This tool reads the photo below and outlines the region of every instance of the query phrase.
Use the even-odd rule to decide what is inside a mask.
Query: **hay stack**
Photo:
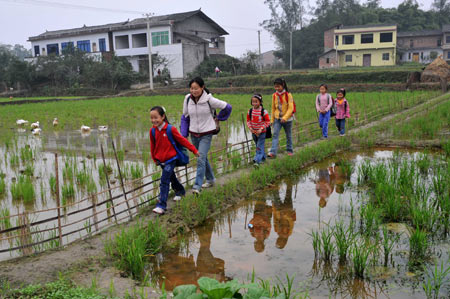
[[[426,67],[421,76],[421,81],[424,82],[440,82],[442,78],[443,79],[447,81],[447,82],[450,81],[450,67],[445,60],[443,60],[440,55],[439,57],[434,60],[431,64]]]

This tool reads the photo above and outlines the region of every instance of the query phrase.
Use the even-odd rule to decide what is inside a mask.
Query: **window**
[[[442,46],[442,40],[440,39],[437,40],[437,45],[438,47]]]
[[[105,38],[101,38],[100,40],[99,38],[99,48],[100,52],[106,52],[106,43]]]
[[[389,53],[383,53],[382,56],[382,60],[385,61],[389,61]]]
[[[336,35],[335,38],[335,44],[336,46],[339,45],[339,36]]]
[[[411,38],[410,43],[410,47],[414,47],[414,42]]]
[[[448,52],[447,53],[447,59],[450,59],[450,51]]]
[[[362,34],[361,37],[361,42],[362,44],[373,43],[373,34]]]
[[[420,55],[421,59],[422,61],[424,57],[423,52],[422,51]]]
[[[329,64],[330,62],[330,58],[326,58],[326,63]]]
[[[63,53],[67,51],[73,51],[73,42],[64,42],[62,43],[61,44],[61,49]]]
[[[52,54],[59,55],[59,48],[58,44],[47,44],[47,54],[50,55]]]
[[[115,41],[116,49],[129,49],[129,39],[128,35],[122,35],[120,36],[115,36]]]
[[[152,46],[167,45],[169,44],[169,33],[168,31],[165,31],[161,32],[153,32],[152,35]]]
[[[393,33],[391,32],[387,33],[380,33],[380,42],[392,42],[393,40]]]
[[[450,42],[450,35],[447,35],[446,38],[446,43],[449,44]]]
[[[343,38],[343,44],[354,44],[354,35],[344,35]]]
[[[352,62],[352,55],[345,55],[345,61],[348,62]]]
[[[133,34],[132,37],[132,47],[135,48],[143,48],[147,47],[147,35],[146,33],[142,33],[140,34]]]
[[[40,47],[38,46],[34,46],[35,57],[38,56],[40,56]]]
[[[80,51],[87,52],[91,52],[90,43],[90,41],[88,40],[84,40],[82,41],[77,41],[77,47]]]

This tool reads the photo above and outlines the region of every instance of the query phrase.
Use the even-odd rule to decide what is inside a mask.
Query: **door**
[[[371,66],[371,54],[363,54],[363,66],[367,67],[370,66]]]
[[[415,62],[419,62],[419,53],[413,53],[413,61]]]

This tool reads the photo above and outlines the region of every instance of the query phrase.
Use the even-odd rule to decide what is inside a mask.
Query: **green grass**
[[[12,197],[13,200],[22,200],[25,204],[33,203],[35,199],[35,192],[33,183],[30,178],[31,177],[23,176],[19,176],[19,177],[16,182],[13,182],[11,186],[10,190]]]

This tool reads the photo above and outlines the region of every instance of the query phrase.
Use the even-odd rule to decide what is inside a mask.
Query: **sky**
[[[7,44],[21,44],[30,49],[32,45],[27,41],[29,36],[34,36],[49,30],[67,29],[76,27],[96,25],[125,21],[143,16],[137,12],[148,12],[161,15],[194,10],[201,8],[203,12],[224,28],[230,35],[226,36],[226,53],[239,58],[248,50],[256,51],[258,47],[258,37],[257,30],[261,29],[261,47],[262,53],[277,48],[273,37],[258,24],[270,18],[270,12],[263,0],[130,0],[126,1],[106,0],[0,0],[0,43]],[[46,5],[43,3],[56,2],[63,4],[70,4],[117,10],[122,10],[120,12],[97,9],[76,9],[72,7]],[[403,0],[381,0],[382,7],[395,7]],[[422,9],[429,9],[433,0],[417,0]],[[309,0],[312,6],[316,0]]]

